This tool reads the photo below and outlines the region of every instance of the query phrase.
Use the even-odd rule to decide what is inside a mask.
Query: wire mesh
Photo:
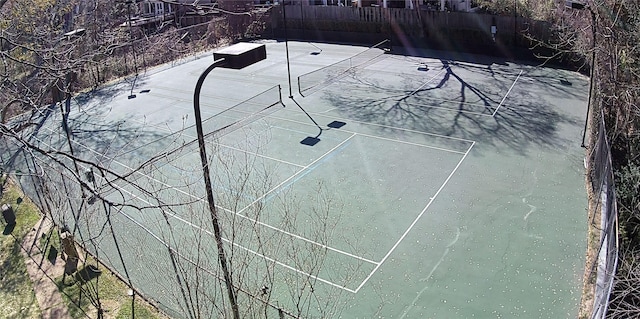
[[[204,120],[202,124],[206,136],[213,135],[218,138],[228,134],[248,124],[256,121],[278,110],[277,106],[285,107],[281,99],[281,88],[279,84],[240,103],[214,115]]]
[[[23,189],[57,226],[72,233],[76,242],[144,296],[170,315],[177,318],[214,317],[230,317],[230,308],[218,260],[218,250],[212,231],[211,216],[204,198],[201,164],[197,155],[197,144],[193,141],[179,142],[180,138],[167,136],[172,142],[157,140],[155,151],[171,144],[177,147],[159,154],[137,167],[129,167],[125,173],[109,168],[109,163],[115,159],[103,154],[96,161],[96,154],[77,148],[74,157],[51,153],[38,153],[15,147],[2,156],[3,169],[9,169],[6,163],[14,161],[11,171],[27,172],[17,176]],[[243,245],[265,232],[257,221],[264,206],[256,199],[274,186],[253,171],[271,171],[256,155],[262,146],[250,134],[258,135],[269,129],[268,121],[258,121],[282,107],[279,85],[204,120],[207,147],[212,149],[209,165],[219,168],[214,175],[221,223],[225,228],[224,240],[234,271],[234,288],[245,317],[276,317],[287,314],[266,292],[278,279],[272,278],[276,265],[273,260],[262,255],[258,248]],[[64,152],[68,149],[64,135],[54,132],[43,146],[61,145],[57,151]],[[242,217],[234,212],[248,205],[245,213],[255,219]],[[282,241],[271,237],[268,242],[276,248]],[[278,232],[278,237],[293,241],[290,236]],[[219,146],[222,138],[227,147]],[[291,278],[300,276],[290,273]]]
[[[613,170],[609,143],[604,121],[604,114],[600,113],[598,136],[591,157],[591,164],[590,168],[592,193],[596,196],[601,213],[600,224],[602,228],[598,250],[599,254],[591,269],[591,275],[596,275],[596,282],[594,296],[594,306],[591,315],[591,319],[602,319],[606,317],[610,297],[614,282],[618,259],[618,211],[616,203],[616,196]]]
[[[299,93],[303,96],[307,96],[313,93],[339,79],[351,69],[363,66],[373,61],[377,58],[385,53],[384,46],[388,45],[389,40],[385,40],[353,56],[325,67],[319,69],[299,76],[298,81]]]

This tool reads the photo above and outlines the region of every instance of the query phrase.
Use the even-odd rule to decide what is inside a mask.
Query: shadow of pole
[[[320,137],[324,129],[318,124],[315,120],[291,95],[290,98],[304,113],[316,126],[319,130],[318,134],[314,137],[308,136],[299,143],[310,146],[314,146],[316,144],[320,141]]]

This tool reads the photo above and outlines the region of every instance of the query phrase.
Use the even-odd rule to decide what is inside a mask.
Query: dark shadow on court
[[[301,144],[309,146],[314,146],[321,141],[318,137],[311,137],[309,136],[305,138],[299,143]]]
[[[290,97],[291,99],[305,114],[316,126],[320,130],[316,136],[308,136],[303,139],[300,143],[301,144],[309,146],[314,146],[321,141],[320,137],[325,129],[325,128],[321,127],[311,115],[292,97]],[[341,128],[347,124],[344,122],[335,120],[330,123],[326,125],[330,129],[337,129]]]
[[[314,137],[310,136],[308,136],[299,143],[305,145],[309,146],[313,146],[320,142],[320,138],[318,138],[322,135],[323,129],[309,113],[291,96],[290,99],[297,105],[299,109],[303,111],[304,113],[313,123],[319,130],[318,134]]]
[[[327,125],[330,128],[338,129],[341,128],[346,125],[346,123],[341,121],[333,121]]]
[[[432,66],[433,85],[417,90],[414,96],[419,95],[417,99],[408,102],[411,92],[401,88],[416,86],[415,79],[402,79],[407,83],[400,83],[400,89],[389,90],[390,83],[385,83],[383,78],[370,77],[363,80],[357,79],[357,73],[349,79],[357,87],[350,90],[325,90],[324,97],[344,118],[380,125],[379,129],[382,133],[395,127],[399,127],[424,132],[476,141],[498,148],[506,147],[519,154],[525,154],[529,147],[535,145],[549,150],[565,144],[567,140],[560,132],[559,127],[564,124],[574,125],[583,120],[569,114],[562,113],[544,98],[548,96],[552,99],[573,97],[572,87],[561,84],[558,78],[539,78],[541,90],[516,89],[518,85],[515,81],[517,74],[510,75],[509,81],[493,81],[492,70],[486,71],[486,81],[479,81],[477,76],[472,80],[465,79],[465,74],[457,72],[458,68],[473,68],[469,66],[461,66],[451,67],[455,62],[442,59],[436,70]],[[442,99],[432,99],[433,94],[443,87],[449,88],[443,91]],[[481,112],[469,112],[469,101],[473,102]],[[506,101],[501,101],[514,82],[516,87],[506,97]],[[448,89],[457,89],[452,98],[445,95]],[[535,80],[526,85],[536,85]],[[491,96],[486,92],[494,92]]]

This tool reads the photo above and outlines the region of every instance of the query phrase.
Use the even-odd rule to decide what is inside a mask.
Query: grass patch
[[[51,228],[50,230],[45,233],[42,233],[39,239],[39,247],[43,247],[45,251],[44,250],[44,255],[47,259],[53,263],[58,255],[60,254],[61,250],[61,244],[60,237],[58,232],[55,228]]]
[[[594,266],[597,261],[600,242],[600,238],[601,232],[599,226],[601,215],[601,207],[599,201],[599,194],[595,194],[591,186],[590,174],[587,174],[586,182],[586,186],[588,197],[588,212],[587,216],[588,220],[587,247],[585,264],[585,268],[583,276],[583,286],[580,304],[578,314],[578,319],[585,319],[590,318],[593,308],[595,293],[596,272],[592,272]]]
[[[135,314],[135,319],[152,319],[159,318],[157,312],[146,304],[141,302],[136,299],[134,304]],[[131,301],[127,303],[123,304],[115,318],[118,319],[128,319],[133,318],[133,313]]]
[[[0,318],[41,318],[41,313],[35,295],[32,283],[28,275],[21,251],[21,244],[24,237],[40,218],[38,211],[34,204],[24,198],[18,187],[3,176],[0,180],[1,193],[0,204],[10,204],[14,210],[16,217],[16,226],[9,232],[3,218],[0,227],[3,231],[0,237]]]
[[[35,295],[32,282],[28,275],[20,245],[24,238],[35,225],[41,217],[38,209],[20,190],[12,181],[0,175],[0,204],[11,204],[16,216],[16,224],[9,233],[3,218],[0,218],[0,231],[7,232],[0,235],[0,318],[14,319],[33,318],[41,318],[42,314]],[[128,287],[114,275],[99,263],[97,273],[83,267],[98,264],[90,256],[85,264],[80,263],[78,272],[62,281],[62,277],[56,279],[56,283],[62,293],[70,314],[74,318],[97,318],[96,296],[99,296],[101,306],[105,318],[131,318],[133,313],[131,302],[131,297],[127,293]],[[61,252],[59,233],[53,228],[38,239],[38,247],[46,247],[45,257],[54,257]],[[142,299],[137,297],[134,306],[136,318],[166,318]]]
[[[99,309],[101,309],[105,318],[132,318],[132,307],[131,303],[132,297],[128,295],[128,286],[101,264],[97,263],[94,258],[88,256],[85,263],[79,263],[78,268],[78,272],[71,276],[57,278],[56,282],[68,307],[70,315],[74,318],[86,318],[87,315],[93,318],[97,317]],[[135,309],[135,318],[167,318],[138,298],[133,308]]]

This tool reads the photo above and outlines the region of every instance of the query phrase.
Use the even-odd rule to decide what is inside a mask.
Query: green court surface
[[[290,98],[284,42],[266,42],[267,59],[241,70],[215,69],[205,81],[201,101],[206,134],[274,102],[270,111],[228,131],[208,135],[207,142],[215,194],[227,247],[239,258],[263,260],[277,274],[271,283],[272,302],[287,308],[292,283],[311,275],[317,298],[333,301],[328,317],[357,318],[576,318],[581,294],[587,227],[582,137],[589,80],[577,73],[477,56],[444,57],[443,52],[415,52],[410,56],[398,51],[388,52],[363,65],[330,75],[331,79],[303,96],[299,95],[297,77],[366,51],[365,47],[321,43],[289,42],[292,89]],[[174,241],[188,257],[198,230],[210,230],[195,134],[192,100],[196,79],[213,59],[210,55],[172,67],[166,66],[146,72],[132,88],[137,98],[129,99],[131,81],[119,83],[74,101],[70,115],[78,156],[97,161],[122,174],[130,174],[131,183],[116,181],[107,198],[140,206],[151,205],[160,198],[163,203],[192,202],[188,210],[168,208],[163,214],[128,208],[113,214],[115,231],[123,240],[125,260],[134,260],[139,269],[129,269],[141,291],[174,313],[180,313],[179,301],[162,296],[163,283],[150,283],[145,267],[154,263],[156,271],[172,271],[163,241]],[[65,146],[58,121],[45,122],[38,135],[41,145]],[[252,264],[246,278],[257,282],[245,285],[249,290],[263,285],[260,267]],[[115,269],[121,269],[106,238],[101,250]],[[229,112],[219,112],[269,89],[266,93]],[[216,251],[212,237],[204,236],[205,250]],[[282,87],[282,105],[278,101],[276,84]],[[165,219],[174,229],[170,236],[166,231]],[[238,191],[240,178],[250,185]],[[102,225],[99,217],[86,228]],[[206,267],[217,268],[213,257]]]

